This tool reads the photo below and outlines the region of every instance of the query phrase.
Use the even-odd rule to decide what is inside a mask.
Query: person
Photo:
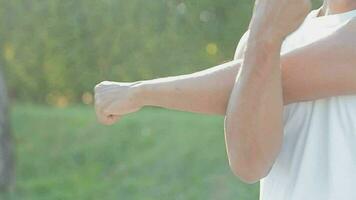
[[[138,111],[144,106],[156,106],[184,111],[212,115],[223,115],[226,146],[231,171],[245,183],[255,183],[260,180],[260,199],[269,200],[356,199],[354,188],[356,184],[356,31],[356,0],[325,0],[322,6],[318,9],[310,11],[310,0],[257,0],[248,30],[241,39],[237,47],[234,60],[211,68],[193,73],[132,82],[119,82],[103,81],[95,86],[95,107],[98,121],[107,125],[113,124],[126,114]]]

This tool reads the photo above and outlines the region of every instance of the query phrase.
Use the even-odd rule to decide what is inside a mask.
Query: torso
[[[284,137],[282,149],[268,176],[261,180],[260,200],[331,200],[338,199],[343,200],[356,199],[356,96],[349,96],[340,96],[304,102],[300,102],[287,105],[284,110]],[[315,10],[310,13],[301,27],[284,41],[282,48],[282,52],[289,51],[319,39],[328,35],[339,28],[349,20],[356,16],[356,10],[351,11],[339,14],[320,17],[316,17],[317,11]]]

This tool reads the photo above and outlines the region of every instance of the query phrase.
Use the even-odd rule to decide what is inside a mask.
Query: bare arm
[[[134,86],[128,88],[127,92],[123,92],[123,87],[121,82],[118,87],[112,87],[111,97],[108,97],[107,93],[103,94],[99,89],[96,90],[96,105],[99,121],[104,122],[112,115],[123,115],[130,112],[139,110],[138,108],[124,109],[121,107],[140,107],[144,105],[150,105],[157,106],[184,111],[208,114],[225,115],[228,102],[236,77],[241,65],[245,40],[240,42],[235,55],[236,60],[204,70],[190,74],[141,81],[135,82]],[[356,44],[356,36],[356,20],[353,20],[343,28],[328,37],[310,44],[281,55],[283,93],[284,105],[291,103],[341,95],[356,94]],[[107,99],[115,108],[110,107],[103,103],[103,99]],[[115,103],[117,99],[117,95],[128,97]],[[135,103],[125,104],[130,97]],[[105,124],[110,124],[119,118],[115,118],[115,120],[110,120]],[[101,86],[106,84],[100,83],[97,88]],[[108,112],[103,112],[105,106]],[[123,93],[128,93],[131,95],[123,95]],[[106,85],[103,89],[107,90]]]
[[[255,10],[250,25],[250,32],[242,64],[229,100],[224,123],[226,146],[230,166],[235,175],[244,181],[250,183],[256,182],[266,175],[273,164],[280,150],[283,137],[283,93],[280,52],[283,41],[287,35],[294,31],[302,22],[309,10],[311,3],[307,0],[303,1],[297,0],[257,0]]]
[[[334,96],[356,94],[356,23],[356,19],[349,22],[333,34],[318,41],[287,53],[282,56],[282,64],[284,104],[286,104],[303,101],[319,99]]]
[[[236,60],[234,61],[228,62],[218,66],[194,73],[185,75],[166,77],[150,80],[146,80],[137,85],[140,91],[139,94],[143,105],[157,106],[184,111],[194,112],[206,114],[214,114],[225,115],[225,111],[229,100],[230,94],[234,84],[234,81],[241,65],[241,60]]]
[[[281,42],[274,44],[265,41],[253,42],[251,39],[248,43],[247,48],[241,68],[232,91],[226,112],[224,124],[226,147],[230,166],[235,175],[247,183],[253,183],[265,175],[272,164],[279,151],[282,141],[283,125],[282,127],[283,102],[282,85],[280,65],[280,54]]]
[[[339,95],[356,94],[356,44],[356,36],[356,28],[352,28],[352,23],[351,23],[328,37],[286,53],[281,55],[283,91],[284,105],[297,102],[312,100]],[[236,60],[211,68],[190,74],[142,81],[138,86],[141,87],[145,97],[144,104],[147,105],[159,106],[167,108],[199,113],[225,115],[227,105],[234,83],[242,61],[241,46],[236,52]]]

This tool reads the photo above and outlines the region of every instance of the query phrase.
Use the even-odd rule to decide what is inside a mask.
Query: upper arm
[[[353,94],[356,94],[356,19],[351,21],[335,32],[327,37],[321,39],[317,41],[284,54],[281,59],[282,65],[282,70],[283,92],[285,104],[301,101],[312,100],[334,96]]]

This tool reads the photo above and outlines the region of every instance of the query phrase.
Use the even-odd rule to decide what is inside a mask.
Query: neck
[[[320,16],[335,14],[341,13],[349,11],[356,9],[356,0],[324,0],[324,2],[320,10]]]

